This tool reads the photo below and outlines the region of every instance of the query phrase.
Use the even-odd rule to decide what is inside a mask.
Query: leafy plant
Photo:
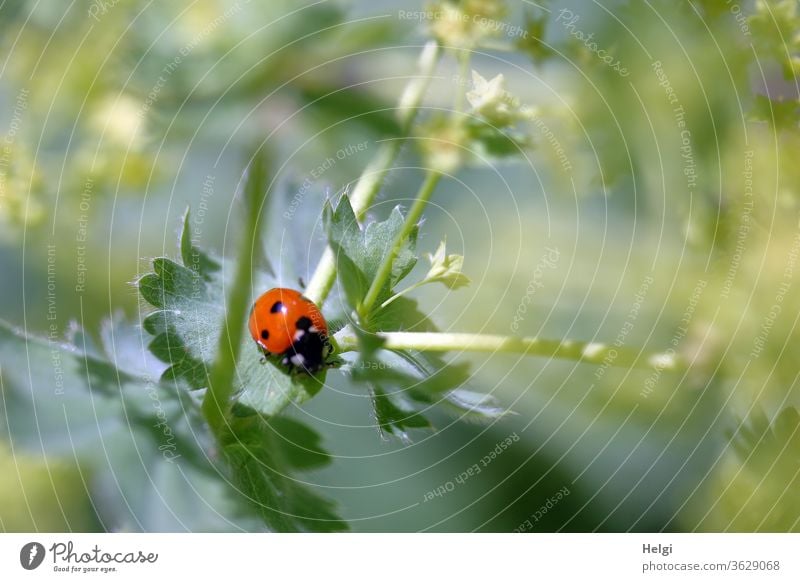
[[[380,189],[381,179],[399,151],[389,145],[379,152],[351,194],[323,202],[322,214],[328,245],[306,291],[333,322],[335,315],[324,301],[338,279],[346,309],[332,338],[337,357],[330,368],[314,375],[288,374],[263,354],[244,332],[244,321],[253,295],[287,280],[266,269],[259,269],[261,248],[280,249],[281,230],[261,232],[261,227],[290,197],[275,190],[270,183],[264,153],[258,150],[252,157],[240,198],[244,218],[239,254],[235,261],[222,261],[193,246],[188,212],[182,230],[180,264],[164,257],[153,260],[153,271],[136,282],[142,297],[155,309],[143,322],[144,329],[154,337],[149,350],[168,366],[162,378],[192,391],[203,391],[202,412],[236,484],[257,507],[268,526],[283,531],[298,529],[338,529],[342,527],[329,504],[288,479],[285,471],[315,466],[327,460],[310,429],[296,422],[286,425],[281,413],[289,404],[300,404],[323,389],[327,373],[346,373],[355,383],[364,384],[372,400],[378,431],[409,442],[411,430],[432,428],[424,412],[434,405],[443,405],[462,417],[493,421],[508,412],[492,397],[462,388],[470,376],[468,364],[449,364],[437,353],[449,351],[507,351],[601,362],[609,348],[600,344],[440,332],[405,293],[426,283],[441,283],[454,290],[470,283],[462,271],[463,257],[446,253],[444,241],[429,259],[432,268],[418,281],[398,291],[418,261],[416,248],[422,215],[443,174],[435,169],[427,171],[417,196],[406,214],[396,206],[385,220],[362,223],[363,215]],[[442,50],[432,42],[423,51],[420,77],[411,82],[401,101],[398,126],[408,135],[430,74]],[[288,429],[309,446],[285,438],[311,455],[315,461],[299,463],[283,453],[282,433]],[[618,365],[653,365],[653,361],[621,350]],[[293,224],[294,232],[311,232],[312,225]],[[667,368],[678,364],[674,357],[661,362]]]
[[[66,526],[74,529],[340,531],[349,528],[335,504],[315,489],[314,473],[332,466],[321,435],[292,415],[334,381],[345,382],[370,400],[375,435],[404,445],[438,425],[435,409],[483,426],[454,429],[484,431],[511,423],[507,394],[476,392],[469,387],[480,373],[494,387],[492,373],[506,363],[472,366],[464,354],[512,354],[590,364],[570,371],[573,402],[559,395],[565,422],[540,429],[549,442],[583,402],[590,408],[563,459],[595,424],[607,423],[609,438],[594,453],[622,456],[612,440],[637,442],[626,458],[656,459],[611,511],[594,511],[600,528],[661,466],[664,489],[642,502],[647,514],[682,472],[693,492],[658,527],[680,512],[682,523],[705,529],[797,530],[800,509],[789,495],[799,484],[794,321],[777,315],[798,312],[790,287],[797,256],[797,125],[798,9],[792,0],[763,0],[749,7],[749,17],[718,0],[703,0],[674,9],[670,2],[624,3],[587,37],[589,18],[544,2],[524,14],[524,29],[507,35],[508,5],[500,0],[441,0],[431,4],[430,36],[394,110],[368,91],[339,85],[343,57],[385,43],[389,25],[351,24],[334,2],[296,9],[287,1],[258,4],[284,24],[275,34],[255,35],[261,24],[237,17],[238,7],[214,19],[220,30],[191,45],[192,59],[174,61],[176,46],[151,45],[152,29],[129,26],[134,3],[110,10],[91,45],[83,34],[62,35],[51,7],[4,10],[0,26],[25,47],[48,45],[57,57],[16,60],[10,72],[32,85],[19,93],[14,114],[52,112],[50,84],[65,70],[63,56],[76,54],[84,66],[67,68],[62,82],[71,100],[55,102],[63,128],[44,139],[41,159],[22,133],[3,158],[7,188],[0,219],[21,228],[41,224],[56,190],[41,169],[68,132],[76,135],[77,160],[62,167],[66,191],[107,192],[113,187],[140,192],[165,169],[151,157],[153,131],[197,136],[192,107],[220,104],[248,109],[268,92],[313,106],[312,128],[335,126],[345,117],[363,134],[383,137],[352,188],[323,196],[284,181],[276,179],[263,143],[247,151],[246,170],[236,191],[235,250],[220,257],[201,245],[187,209],[174,254],[162,251],[134,281],[145,313],[137,326],[119,317],[104,320],[98,332],[72,325],[68,336],[37,337],[0,322],[0,421],[9,441],[0,451],[64,481],[61,495],[75,495],[88,517],[75,523],[70,508],[59,507]],[[619,327],[607,335],[603,326],[620,289],[605,303],[584,298],[579,307],[599,321],[595,341],[477,333],[440,330],[414,291],[435,284],[455,293],[470,286],[471,265],[423,220],[441,185],[463,168],[497,162],[537,164],[550,152],[577,198],[602,189],[604,209],[637,222],[657,217],[659,258],[673,236],[682,253],[669,291],[688,284],[689,306],[660,311],[646,340],[630,333],[649,293],[657,294],[656,260]],[[276,286],[302,287],[328,320],[334,352],[326,368],[315,374],[288,373],[260,351],[244,330],[253,297]],[[486,51],[527,55],[543,78],[563,60],[578,83],[550,101],[542,90],[527,103],[505,87],[516,60],[503,63],[505,75],[486,65]],[[416,146],[419,188],[410,203],[382,213],[377,200],[407,146]],[[142,64],[127,80],[102,78],[107,54],[122,41]],[[451,102],[425,107],[428,85],[446,74],[445,59],[455,72]],[[584,503],[577,492],[568,500],[572,512],[554,527],[586,527],[573,520],[621,470],[616,464],[607,480]],[[520,449],[503,458],[512,476],[533,457]],[[663,470],[662,458],[679,449],[693,452]],[[729,80],[707,84],[690,82],[724,69]],[[210,76],[220,52],[231,55],[228,68]],[[294,126],[283,134],[292,147],[306,138]],[[310,66],[295,50],[327,64],[334,73]],[[153,21],[171,20],[176,8],[158,7]],[[531,490],[518,476],[514,502]],[[252,124],[245,133],[263,140],[266,128]],[[758,273],[752,288],[741,285],[745,273]],[[149,95],[166,70],[170,84]],[[310,256],[317,266],[306,274],[299,265]],[[577,476],[591,475],[601,463],[590,462]],[[82,13],[74,31],[94,26]],[[640,516],[631,518],[632,527],[649,527]],[[626,438],[636,422],[642,438]],[[191,10],[219,10],[203,1]],[[537,387],[555,378],[536,374]],[[52,523],[32,514],[36,527]],[[78,119],[85,103],[91,118]],[[731,424],[744,403],[747,413]]]

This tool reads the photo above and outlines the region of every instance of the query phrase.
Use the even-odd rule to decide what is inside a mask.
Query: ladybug
[[[249,330],[253,339],[266,354],[282,356],[281,362],[288,367],[290,371],[303,371],[312,375],[322,369],[331,350],[328,334],[327,323],[316,305],[298,291],[287,288],[273,288],[261,295],[254,303],[249,320]]]

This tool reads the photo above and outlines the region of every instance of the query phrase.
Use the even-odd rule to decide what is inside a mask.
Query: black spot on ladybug
[[[296,322],[296,328],[300,330],[307,331],[309,330],[313,323],[311,319],[306,316],[301,316]]]
[[[264,340],[268,340],[269,338],[269,331],[265,329],[261,331],[261,338]]]
[[[284,310],[284,304],[280,301],[276,301],[272,306],[270,309],[270,313],[278,313]]]

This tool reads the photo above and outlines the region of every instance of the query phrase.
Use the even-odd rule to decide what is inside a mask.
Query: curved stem
[[[623,367],[654,368],[661,370],[675,370],[680,368],[683,364],[679,356],[672,350],[662,353],[645,354],[634,350],[619,348],[603,343],[566,340],[551,340],[534,337],[522,337],[461,333],[433,332],[384,332],[375,334],[384,341],[382,348],[392,350],[411,350],[440,352],[457,351],[492,353],[515,353],[533,356],[552,357],[579,361],[584,363],[603,364]],[[359,350],[358,339],[351,329],[345,327],[337,333],[339,349],[343,352]]]
[[[421,218],[427,204],[442,175],[434,170],[429,170],[413,204],[410,209],[402,229],[392,246],[389,253],[385,256],[373,281],[362,303],[357,311],[362,319],[367,317],[390,278],[394,260],[402,243],[410,234]],[[466,89],[466,74],[469,69],[470,53],[462,50],[458,57],[460,75],[452,115],[454,119],[459,116],[464,104]],[[393,297],[386,304],[392,301],[397,297]]]
[[[383,309],[396,300],[410,292],[430,282],[429,280],[423,279],[411,285],[396,293],[380,305],[380,309]]]
[[[208,389],[202,401],[202,412],[213,431],[218,437],[225,428],[234,387],[234,375],[241,345],[252,282],[252,265],[257,262],[252,254],[258,246],[253,242],[258,240],[259,219],[263,198],[266,194],[266,163],[263,152],[258,151],[252,161],[248,173],[244,196],[246,212],[245,226],[240,245],[234,278],[231,284],[231,290],[227,299],[225,313],[215,359],[211,366],[208,379]]]
[[[382,143],[377,153],[361,175],[350,197],[351,204],[357,218],[361,220],[377,194],[400,151],[405,137],[409,135],[421,103],[441,55],[441,46],[432,40],[423,49],[419,62],[419,73],[406,87],[399,101],[397,114],[400,126],[399,138],[387,140]],[[326,248],[304,294],[317,304],[321,305],[329,293],[335,281],[336,273],[336,265],[334,253],[330,247]]]
[[[384,258],[359,309],[359,315],[363,318],[367,316],[390,278],[393,265],[399,248],[421,218],[424,210],[438,183],[441,178],[441,174],[433,170],[429,170],[413,204],[409,210],[401,230],[394,242],[391,249]]]

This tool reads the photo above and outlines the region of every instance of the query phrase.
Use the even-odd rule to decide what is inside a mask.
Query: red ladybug
[[[253,339],[263,351],[269,354],[283,356],[282,363],[288,366],[290,371],[300,370],[312,374],[323,368],[327,357],[331,351],[327,324],[318,307],[311,301],[296,290],[285,288],[273,288],[260,296],[254,303],[249,320],[249,329]]]

